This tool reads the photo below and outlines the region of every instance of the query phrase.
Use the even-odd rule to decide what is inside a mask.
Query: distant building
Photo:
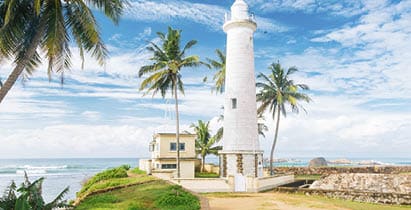
[[[140,168],[150,174],[156,175],[162,177],[175,177],[176,169],[177,166],[176,161],[177,152],[176,133],[158,133],[153,136],[153,140],[149,143],[149,150],[151,154],[151,159],[141,159],[139,164]],[[195,163],[197,160],[195,149],[195,141],[196,135],[192,134],[180,134],[180,168],[181,178],[194,178],[195,172]]]

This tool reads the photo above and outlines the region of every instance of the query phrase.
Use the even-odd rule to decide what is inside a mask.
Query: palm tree
[[[44,177],[40,178],[31,183],[28,178],[26,173],[25,176],[25,180],[22,184],[20,188],[17,188],[14,182],[8,187],[4,195],[0,200],[0,209],[9,209],[28,210],[33,209],[50,210],[62,207],[70,207],[63,199],[69,190],[68,186],[59,194],[49,203],[45,202],[42,196],[42,184],[44,180]],[[17,191],[20,194],[17,197]]]
[[[104,12],[107,17],[117,24],[126,2],[126,0],[57,0],[53,1],[39,0],[9,0],[5,1],[0,1],[0,60],[9,59],[13,60],[15,66],[10,75],[4,83],[0,90],[0,103],[4,98],[20,76],[27,77],[32,74],[43,58],[39,55],[44,54],[48,62],[48,74],[50,79],[53,72],[60,74],[62,84],[64,80],[64,72],[71,67],[71,54],[70,44],[73,40],[78,46],[81,58],[84,63],[84,51],[89,52],[102,66],[107,56],[107,51],[101,39],[99,30],[94,16],[89,6],[96,8]]]
[[[214,83],[215,82],[214,88],[213,88],[216,92],[221,94],[224,92],[225,86],[225,82],[226,62],[226,55],[221,50],[217,49],[216,49],[215,53],[216,52],[218,59],[219,60],[215,60],[208,58],[207,59],[209,67],[211,67],[218,71],[214,74],[213,79]],[[206,78],[204,78],[204,81],[206,81]]]
[[[276,121],[276,125],[275,134],[271,150],[270,157],[270,174],[273,175],[273,156],[275,147],[277,142],[280,119],[281,112],[286,118],[286,112],[285,105],[288,104],[290,105],[293,112],[298,113],[300,108],[306,110],[297,102],[300,101],[310,102],[311,98],[307,95],[303,93],[299,92],[299,89],[305,90],[309,90],[308,86],[304,84],[294,84],[294,81],[289,78],[292,74],[298,71],[297,68],[293,67],[289,68],[286,72],[279,63],[274,63],[269,66],[270,71],[271,71],[269,75],[265,75],[262,73],[259,74],[257,78],[262,80],[261,82],[257,82],[256,86],[260,89],[256,96],[257,98],[257,102],[260,102],[260,105],[257,111],[258,114],[262,114],[266,111],[272,112],[273,119],[277,117]]]
[[[141,67],[138,74],[141,78],[144,74],[149,76],[143,80],[140,86],[140,91],[147,89],[146,93],[152,92],[153,96],[160,91],[162,97],[165,98],[167,91],[171,90],[171,95],[174,96],[175,101],[176,121],[176,132],[177,154],[176,160],[177,162],[177,178],[180,178],[180,158],[179,123],[178,98],[178,90],[184,95],[184,90],[181,72],[182,69],[188,67],[197,67],[203,63],[200,61],[199,56],[195,55],[186,56],[186,51],[196,44],[197,40],[191,40],[185,45],[183,49],[180,48],[181,36],[181,30],[175,30],[168,26],[168,30],[167,34],[157,32],[158,35],[162,43],[160,46],[150,41],[150,46],[146,49],[153,53],[153,56],[150,60],[154,63]]]
[[[194,129],[196,135],[197,135],[195,143],[196,148],[196,152],[201,155],[201,172],[204,172],[205,160],[206,156],[210,154],[218,155],[218,151],[222,149],[222,146],[214,146],[214,144],[218,142],[222,137],[223,132],[223,128],[220,128],[214,136],[211,136],[209,126],[209,122],[205,123],[201,120],[198,120],[198,124],[197,125],[193,123],[190,127]]]

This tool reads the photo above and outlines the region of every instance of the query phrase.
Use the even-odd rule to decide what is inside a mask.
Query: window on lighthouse
[[[231,101],[232,105],[232,109],[236,109],[237,107],[237,99],[236,98],[232,98]]]

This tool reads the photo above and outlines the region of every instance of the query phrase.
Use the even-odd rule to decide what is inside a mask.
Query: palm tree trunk
[[[270,175],[274,175],[273,164],[273,158],[274,152],[278,137],[279,126],[280,118],[280,106],[278,106],[277,113],[277,118],[275,134],[274,139],[271,150],[270,157]]]
[[[174,80],[174,91],[175,101],[176,119],[176,135],[177,153],[176,161],[177,163],[177,178],[180,178],[180,149],[179,132],[179,117],[178,104],[177,87],[177,82],[175,77]]]
[[[202,155],[202,161],[201,172],[204,172],[205,168],[205,155]]]
[[[30,59],[34,56],[37,48],[40,43],[43,32],[45,28],[45,24],[40,24],[38,29],[36,33],[33,37],[27,50],[24,54],[22,59],[16,65],[12,72],[7,79],[0,89],[0,103],[1,103],[9,91],[13,86],[19,77],[22,73]]]

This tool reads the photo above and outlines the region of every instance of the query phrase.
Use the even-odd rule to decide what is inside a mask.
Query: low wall
[[[154,176],[161,179],[170,181],[174,176],[173,172],[171,171],[156,171],[154,170],[150,173]]]
[[[377,203],[390,204],[407,205],[411,205],[411,194],[388,193],[366,192],[352,191],[330,190],[307,189],[305,188],[296,188],[280,187],[275,189],[276,191],[283,192],[293,193],[294,192],[299,192],[303,193],[307,195],[317,195],[326,196],[331,198],[335,198],[355,201]]]
[[[257,182],[255,182],[256,192],[262,192],[260,191],[270,190],[276,187],[294,182],[294,175],[288,175],[284,176],[280,176],[266,177],[253,179]]]
[[[233,186],[228,183],[226,179],[216,178],[195,178],[193,179],[172,179],[171,181],[176,184],[182,185],[183,187],[195,192],[201,193],[212,192],[232,192],[233,190]]]
[[[367,173],[388,174],[411,173],[411,166],[380,166],[348,167],[343,166],[341,167],[316,167],[312,168],[308,167],[275,167],[274,169],[275,173],[280,174],[292,173],[296,175],[305,175],[303,174],[309,175],[320,174],[324,175],[344,173]]]
[[[407,194],[411,194],[411,174],[386,174],[346,173],[340,174],[332,174],[314,182],[310,187],[310,189],[328,190],[359,191],[369,192],[384,193],[392,193]]]

